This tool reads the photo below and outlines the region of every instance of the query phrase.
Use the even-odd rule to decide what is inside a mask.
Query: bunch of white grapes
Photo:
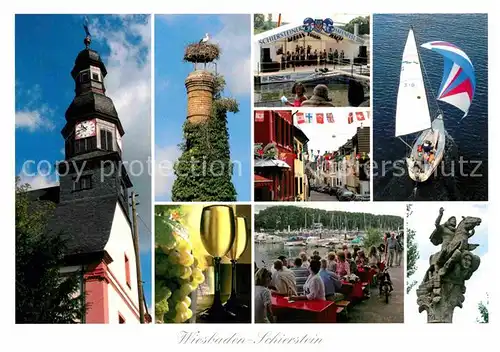
[[[155,261],[155,312],[157,322],[170,323],[182,323],[192,318],[193,313],[190,308],[191,304],[190,293],[197,289],[198,285],[204,282],[205,278],[202,272],[198,267],[197,260],[193,257],[191,243],[177,232],[170,229],[161,216],[156,216],[155,225],[156,240]]]

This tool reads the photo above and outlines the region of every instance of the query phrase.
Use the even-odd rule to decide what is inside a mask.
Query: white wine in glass
[[[243,217],[236,217],[235,226],[235,238],[232,246],[230,251],[226,255],[231,261],[232,266],[231,285],[231,295],[225,306],[227,310],[231,311],[234,313],[240,309],[249,308],[245,305],[240,304],[237,294],[236,281],[236,269],[237,261],[245,251],[248,242],[248,238],[249,232],[247,226],[246,219]]]
[[[235,218],[233,209],[229,206],[223,205],[211,205],[203,208],[200,226],[200,232],[202,243],[209,254],[213,256],[214,264],[214,285],[215,289],[213,305],[203,314],[203,319],[213,322],[224,322],[235,316],[223,307],[221,299],[220,267],[221,257],[225,256],[232,247],[235,237]]]

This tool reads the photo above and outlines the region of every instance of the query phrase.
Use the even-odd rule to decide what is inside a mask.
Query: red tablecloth
[[[353,283],[348,282],[346,281],[342,281],[342,285],[348,286],[348,285],[352,286],[352,289],[349,295],[348,299],[352,301],[354,300],[363,298],[363,289],[362,282],[360,281]]]
[[[289,302],[287,298],[283,296],[276,295],[272,295],[271,299],[272,303],[273,309],[284,309],[299,310],[309,312],[313,314],[317,322],[327,322],[332,323],[336,322],[336,312],[337,308],[334,302],[330,301],[322,300],[298,300],[293,302]]]

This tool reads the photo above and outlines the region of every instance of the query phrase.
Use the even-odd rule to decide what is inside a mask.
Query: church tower
[[[66,257],[67,266],[61,272],[80,275],[82,284],[81,292],[85,298],[86,308],[85,323],[139,323],[139,295],[136,265],[137,258],[133,240],[132,225],[129,212],[128,191],[132,184],[122,162],[122,137],[125,133],[112,100],[106,94],[105,79],[107,75],[107,70],[98,52],[90,48],[91,40],[88,34],[84,41],[85,47],[77,56],[71,74],[75,84],[75,96],[65,114],[66,123],[61,132],[65,142],[65,162],[58,164],[60,182],[58,202],[53,216],[49,221],[49,231],[60,233],[66,241]]]
[[[90,48],[90,37],[86,36],[85,42],[86,48],[79,53],[75,61],[71,74],[75,82],[75,97],[65,113],[66,124],[61,132],[65,141],[65,162],[60,167],[60,174],[65,176],[60,177],[61,185],[61,201],[91,196],[117,194],[124,209],[128,215],[128,189],[132,184],[122,163],[122,137],[125,133],[112,100],[106,96],[105,81],[107,70],[98,53]],[[83,165],[85,170],[81,175],[77,174]]]

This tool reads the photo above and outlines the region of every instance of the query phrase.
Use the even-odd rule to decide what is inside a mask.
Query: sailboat
[[[399,138],[410,150],[409,156],[405,157],[410,178],[417,182],[426,182],[434,172],[444,157],[446,138],[446,133],[443,120],[443,114],[438,105],[436,117],[432,120],[427,97],[426,90],[422,73],[422,67],[425,74],[425,68],[421,62],[413,29],[410,28],[403,54],[398,95],[397,99],[395,136]],[[475,78],[473,65],[468,56],[459,48],[453,44],[441,41],[433,41],[421,45],[422,47],[436,52],[443,56],[444,60],[443,76],[438,96],[432,99],[445,102],[458,108],[465,113],[462,119],[467,115],[475,92]],[[421,133],[412,146],[400,137],[418,133]]]

